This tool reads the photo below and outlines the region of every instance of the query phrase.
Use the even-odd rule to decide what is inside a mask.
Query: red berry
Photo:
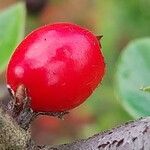
[[[7,81],[9,86],[15,91],[19,85],[23,84],[27,89],[29,98],[31,96],[31,106],[34,111],[41,111],[45,112],[50,111],[64,111],[69,110],[79,105],[85,101],[91,94],[96,87],[97,87],[103,76],[105,67],[104,60],[101,50],[100,44],[95,35],[94,35],[88,30],[77,25],[72,24],[68,23],[58,23],[56,24],[44,26],[34,31],[26,37],[16,49],[12,56],[8,66],[7,75]]]

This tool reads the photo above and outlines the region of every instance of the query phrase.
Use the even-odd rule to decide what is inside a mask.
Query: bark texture
[[[127,123],[126,124],[106,132],[100,133],[89,138],[84,140],[79,140],[75,142],[70,144],[66,144],[58,146],[53,147],[49,146],[44,147],[42,146],[38,146],[31,140],[29,135],[16,124],[9,115],[4,112],[4,111],[0,110],[0,150],[53,150],[150,150],[150,117],[148,117],[131,122]]]
[[[132,122],[126,123],[126,124],[119,127],[103,133],[100,133],[88,139],[75,142],[71,144],[67,144],[53,148],[49,149],[52,150],[150,150],[150,117],[146,117],[148,118],[141,119],[134,122]]]
[[[24,131],[14,122],[12,118],[3,111],[0,108],[0,150],[18,150],[25,149],[26,147],[26,143],[29,138],[30,138],[29,134]]]

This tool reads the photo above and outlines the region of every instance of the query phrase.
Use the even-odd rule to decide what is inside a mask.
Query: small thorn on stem
[[[102,39],[103,35],[100,35],[96,36],[97,39],[100,40]]]

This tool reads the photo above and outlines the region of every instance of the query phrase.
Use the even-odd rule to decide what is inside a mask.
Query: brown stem
[[[16,121],[20,127],[24,129],[24,130],[28,130],[31,122],[39,115],[42,115],[55,116],[59,118],[64,118],[62,117],[66,114],[68,114],[68,112],[34,112],[31,108],[31,100],[29,96],[28,98],[27,91],[27,90],[25,86],[23,85],[19,85],[15,93],[8,85],[8,89],[12,98],[9,102],[7,107],[6,108],[6,109]]]
[[[133,122],[126,123],[126,124],[119,127],[103,133],[100,133],[89,138],[84,140],[79,140],[75,142],[70,144],[66,144],[54,147],[55,148],[46,147],[45,150],[150,150],[150,117],[146,117],[148,118],[141,119]]]
[[[5,112],[0,109],[0,149],[3,150],[21,150],[26,148],[26,144],[28,139],[30,139],[30,136],[17,125],[16,122],[14,122],[12,118],[5,113],[7,112]]]
[[[126,123],[126,124],[119,127],[103,133],[100,133],[89,138],[84,140],[79,140],[73,143],[69,144],[62,145],[54,147],[48,146],[40,147],[42,146],[37,146],[31,139],[29,135],[25,133],[25,131],[20,128],[19,127],[12,119],[12,118],[8,116],[8,114],[0,109],[0,149],[23,150],[21,149],[34,150],[92,150],[90,149],[97,150],[131,150],[129,149],[138,150],[150,150],[150,117],[148,117],[132,122]]]
[[[23,130],[14,122],[12,118],[8,116],[7,112],[5,112],[0,109],[0,149],[23,150],[21,149],[34,150],[92,150],[90,149],[97,150],[131,150],[129,149],[138,150],[150,150],[150,117],[145,117],[147,118],[137,120],[137,121],[126,123],[126,124],[111,130],[103,133],[100,133],[89,138],[84,140],[79,140],[73,143],[69,144],[62,145],[54,147],[48,146],[39,146],[31,139],[30,135]],[[24,112],[26,107],[23,107]],[[40,112],[36,115],[41,114]]]

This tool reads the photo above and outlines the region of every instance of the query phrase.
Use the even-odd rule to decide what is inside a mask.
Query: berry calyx
[[[28,97],[30,97],[31,101],[31,108],[36,112],[57,112],[66,111],[78,106],[82,103],[91,95],[94,90],[99,84],[103,77],[105,68],[104,59],[101,51],[101,47],[99,42],[95,35],[88,30],[77,25],[68,23],[59,23],[55,24],[44,26],[34,31],[25,38],[16,49],[12,56],[8,65],[7,74],[7,83],[15,93],[20,84],[26,87]]]

